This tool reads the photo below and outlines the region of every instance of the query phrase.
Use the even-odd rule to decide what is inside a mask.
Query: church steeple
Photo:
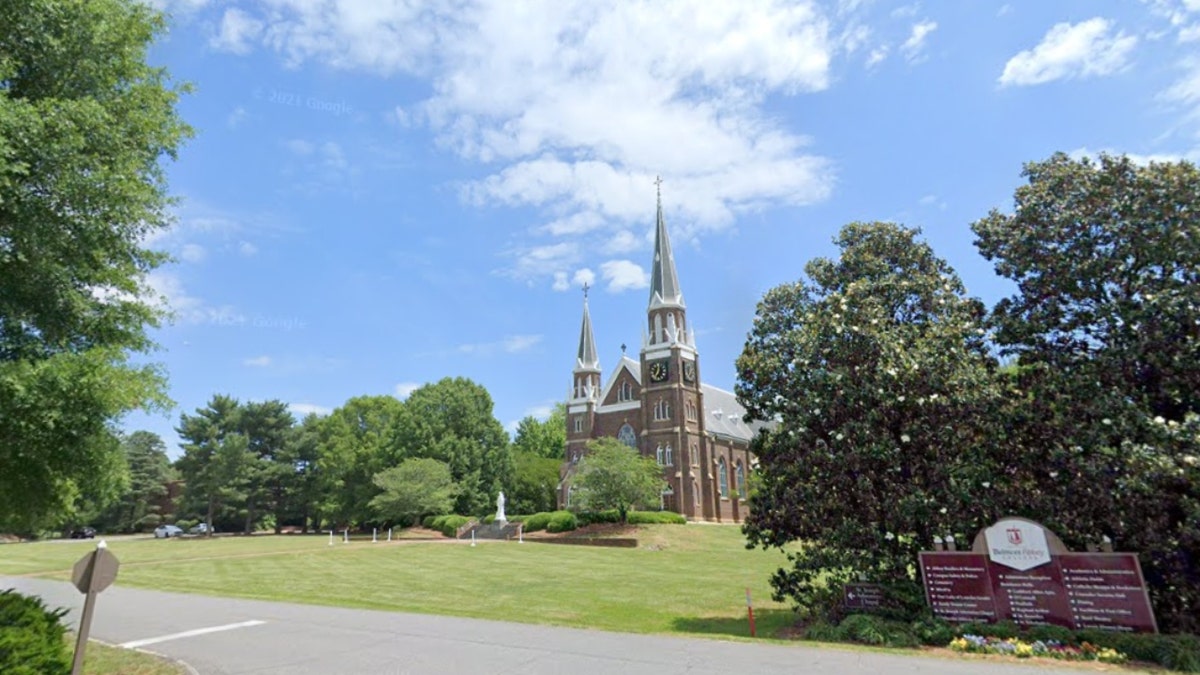
[[[586,283],[583,288],[584,292],[583,314],[576,365],[573,370],[574,388],[572,394],[572,399],[594,399],[598,397],[600,392],[600,364],[597,353],[587,300],[589,287]]]
[[[684,308],[685,306],[679,284],[664,217],[661,196],[661,178],[657,178],[655,182],[658,189],[654,256],[651,273],[650,308],[669,306]]]
[[[679,284],[674,260],[664,218],[661,195],[661,178],[656,178],[655,183],[658,189],[654,258],[652,262],[647,332],[644,338],[644,349],[660,346],[677,345],[694,347],[694,339],[686,324],[686,307]]]

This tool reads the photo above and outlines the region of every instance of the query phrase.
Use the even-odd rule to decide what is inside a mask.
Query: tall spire
[[[587,300],[589,286],[586,282],[583,286],[584,297],[583,315],[577,359],[576,370],[599,371],[600,367],[592,328]]]
[[[651,273],[650,306],[674,306],[683,307],[684,303],[678,280],[664,217],[661,196],[661,177],[656,177],[655,183],[658,190],[655,247]]]

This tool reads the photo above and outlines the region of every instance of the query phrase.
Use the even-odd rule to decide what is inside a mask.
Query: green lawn
[[[149,653],[113,646],[90,641],[85,655],[83,671],[84,675],[183,675],[188,671],[179,664]],[[72,636],[70,647],[74,649],[74,636]]]
[[[109,547],[122,562],[117,584],[163,590],[295,602],[450,615],[632,632],[748,635],[744,590],[751,588],[760,636],[770,636],[792,621],[788,607],[770,601],[769,575],[786,561],[779,552],[747,551],[739,528],[728,526],[645,526],[638,531],[639,548],[627,549],[506,542],[481,542],[475,548],[463,543],[371,543],[369,539],[328,546],[328,537],[270,536],[216,538],[207,540],[111,541]],[[86,544],[36,543],[0,546],[0,574],[25,574],[67,579],[71,565],[92,546]]]

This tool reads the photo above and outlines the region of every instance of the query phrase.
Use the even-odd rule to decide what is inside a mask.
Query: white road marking
[[[136,648],[167,641],[218,632],[259,625],[267,622],[260,620],[250,620],[242,622],[198,629],[122,643],[119,647],[130,648]]]

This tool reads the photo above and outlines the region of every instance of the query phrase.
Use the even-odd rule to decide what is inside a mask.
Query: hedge
[[[40,598],[23,596],[11,590],[0,591],[0,672],[9,675],[67,675],[71,669],[71,653],[65,640],[65,629],[60,619],[67,613],[65,609],[51,610],[46,608]]]
[[[627,515],[627,522],[630,524],[640,525],[659,524],[677,524],[682,525],[687,523],[686,518],[682,515],[677,513],[666,511],[630,511]]]

